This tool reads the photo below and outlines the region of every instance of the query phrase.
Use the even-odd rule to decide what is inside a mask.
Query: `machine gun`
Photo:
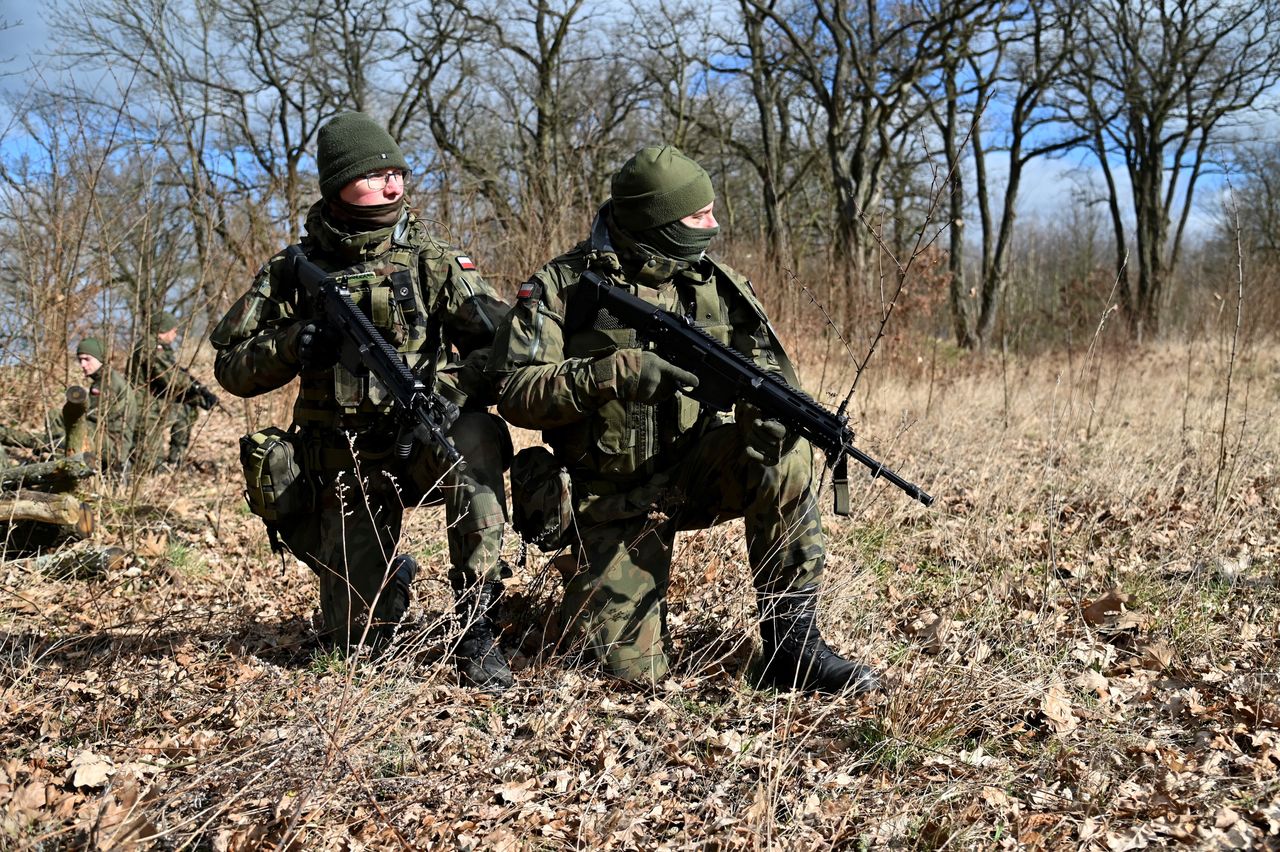
[[[727,411],[739,400],[751,403],[767,417],[777,420],[824,452],[836,486],[836,514],[849,515],[847,458],[852,458],[870,469],[872,478],[884,478],[927,507],[935,498],[853,445],[853,433],[843,412],[832,412],[801,391],[789,385],[781,375],[764,370],[736,350],[717,341],[685,317],[666,311],[606,282],[596,271],[588,270],[581,275],[601,307],[653,345],[656,353],[671,363],[700,377],[698,386],[683,393],[716,410]]]
[[[371,273],[344,274],[327,272],[309,260],[299,245],[291,245],[286,250],[286,256],[297,278],[314,304],[320,307],[328,324],[338,331],[343,341],[340,357],[341,364],[356,376],[369,375],[385,386],[406,426],[396,444],[397,458],[406,459],[411,451],[414,437],[437,448],[447,465],[463,467],[464,459],[445,434],[460,414],[456,405],[434,392],[409,370],[403,359],[386,341],[351,298],[347,283]]]

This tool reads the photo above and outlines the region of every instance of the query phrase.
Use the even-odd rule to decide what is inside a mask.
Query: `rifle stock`
[[[935,498],[853,445],[854,436],[845,416],[829,411],[802,391],[789,385],[781,375],[763,370],[747,357],[718,341],[684,317],[667,311],[606,282],[598,273],[588,269],[581,278],[592,287],[601,306],[651,344],[659,356],[699,377],[698,387],[681,392],[716,410],[727,411],[739,400],[747,401],[771,418],[776,419],[823,451],[837,486],[847,485],[847,458],[852,458],[869,469],[873,478],[883,478],[928,507]],[[848,515],[847,495],[842,499],[841,488],[837,487],[836,512]]]
[[[466,463],[445,433],[459,416],[457,406],[430,390],[411,372],[400,355],[389,345],[369,319],[354,303],[347,285],[348,277],[327,272],[309,260],[299,245],[291,245],[285,250],[295,274],[314,304],[321,306],[327,322],[340,332],[343,342],[340,358],[342,365],[357,376],[368,374],[379,381],[394,401],[397,411],[419,439],[438,448],[446,464],[461,467]],[[412,440],[403,440],[397,443],[396,451],[399,458],[406,459],[412,448]]]

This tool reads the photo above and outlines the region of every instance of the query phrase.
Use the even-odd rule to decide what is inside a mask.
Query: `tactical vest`
[[[723,418],[682,393],[654,405],[621,400],[606,401],[585,423],[573,424],[548,433],[553,443],[565,447],[559,455],[566,460],[581,459],[583,464],[570,464],[576,479],[592,479],[599,477],[614,481],[636,481],[677,463],[686,447]],[[726,299],[717,282],[723,277],[715,272],[706,276],[685,272],[655,288],[628,281],[619,275],[610,275],[610,282],[665,310],[688,317],[692,323],[722,343],[730,344],[732,333]],[[564,329],[564,353],[566,357],[596,359],[620,348],[654,348],[638,340],[636,333],[597,305],[582,307],[583,289],[575,287],[569,296]]]
[[[375,258],[348,266],[338,266],[331,257],[319,252],[311,259],[325,270],[342,274],[354,301],[393,348],[402,355],[408,368],[415,373],[438,367],[443,356],[438,323],[433,317],[430,287],[423,287],[421,254],[425,248],[393,238],[390,248]],[[298,398],[294,410],[294,421],[303,426],[331,427],[341,425],[356,428],[376,422],[394,406],[386,388],[374,376],[354,374],[339,363],[330,370],[301,373]],[[300,316],[312,309],[305,304],[300,307]],[[298,300],[306,300],[305,292],[298,290]]]

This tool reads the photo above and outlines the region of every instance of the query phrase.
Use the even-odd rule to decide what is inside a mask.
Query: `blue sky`
[[[8,29],[0,30],[0,59],[12,59],[0,67],[0,90],[6,102],[0,104],[0,141],[10,151],[23,141],[6,131],[11,121],[9,101],[29,88],[33,80],[47,73],[40,69],[39,56],[46,48],[54,31],[48,26],[45,0],[0,0],[0,18],[12,25]],[[1023,217],[1051,219],[1072,201],[1081,186],[1093,185],[1098,193],[1102,192],[1101,172],[1093,163],[1074,153],[1065,158],[1033,161],[1026,170],[1018,213]],[[1214,199],[1221,195],[1223,182],[1220,177],[1210,176],[1197,189],[1197,202],[1188,228],[1192,236],[1208,232],[1216,215]],[[993,178],[997,179],[1007,170],[994,153],[988,162]],[[1122,164],[1116,163],[1115,173],[1118,180],[1128,182]]]

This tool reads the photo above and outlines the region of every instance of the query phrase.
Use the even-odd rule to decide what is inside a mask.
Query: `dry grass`
[[[438,509],[418,510],[407,535],[424,562],[412,626],[388,660],[349,662],[318,651],[310,639],[316,592],[307,569],[270,556],[260,525],[240,507],[234,440],[245,423],[211,419],[194,450],[211,471],[153,478],[133,501],[103,494],[104,542],[116,537],[140,554],[126,567],[86,579],[51,580],[34,560],[5,563],[0,601],[0,846],[191,849],[600,848],[1137,848],[1180,840],[1199,846],[1256,845],[1280,839],[1280,719],[1275,671],[1280,437],[1271,426],[1280,404],[1280,347],[1258,349],[1238,365],[1224,489],[1215,495],[1224,368],[1220,347],[1203,345],[977,362],[952,355],[869,379],[856,403],[866,448],[939,496],[928,511],[879,482],[855,489],[855,517],[827,519],[830,547],[823,630],[835,645],[884,667],[893,691],[872,702],[755,692],[742,681],[754,641],[754,614],[738,524],[680,538],[672,596],[677,658],[672,680],[654,697],[624,690],[556,655],[558,576],[537,553],[508,583],[518,687],[496,699],[454,687],[448,664],[445,565]]]

